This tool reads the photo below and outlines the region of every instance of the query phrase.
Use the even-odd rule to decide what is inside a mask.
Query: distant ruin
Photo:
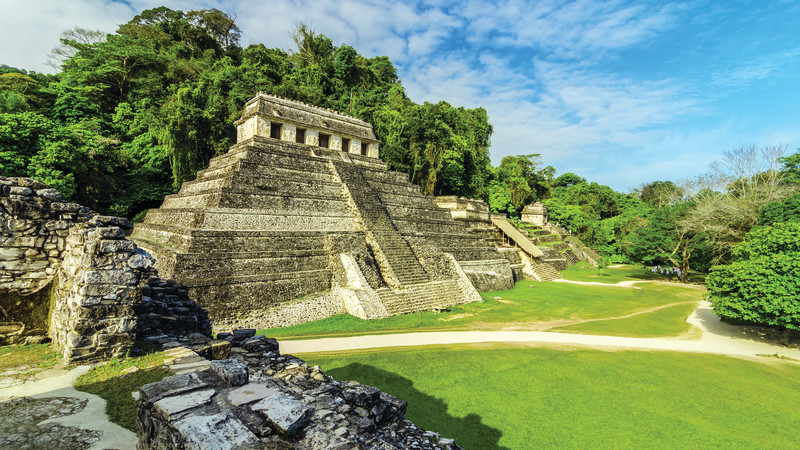
[[[547,207],[542,202],[537,202],[525,206],[522,211],[521,216],[521,221],[538,226],[544,226],[548,224],[549,220]]]

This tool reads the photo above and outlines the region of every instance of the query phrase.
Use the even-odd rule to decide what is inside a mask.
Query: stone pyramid
[[[512,288],[514,280],[508,261],[481,236],[471,232],[410,182],[407,175],[388,170],[378,156],[378,142],[369,123],[333,112],[261,93],[247,103],[238,126],[238,142],[225,154],[212,159],[208,168],[199,172],[195,180],[183,183],[178,194],[167,196],[159,209],[149,210],[144,222],[136,225],[131,238],[155,257],[160,275],[186,285],[195,300],[207,309],[219,329],[235,326],[271,327],[294,324],[346,312],[365,319],[448,307],[457,304],[480,300],[477,291]]]

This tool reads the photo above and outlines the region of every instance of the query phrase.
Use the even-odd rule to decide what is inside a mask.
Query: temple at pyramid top
[[[379,154],[379,143],[370,124],[355,118],[332,111],[265,94],[260,93],[245,105],[241,118],[235,122],[237,129],[237,141],[241,143],[255,136],[269,137],[286,141],[299,143],[376,158]]]

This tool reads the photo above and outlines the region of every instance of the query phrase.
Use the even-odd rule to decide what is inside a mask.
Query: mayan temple
[[[160,208],[149,211],[144,222],[136,225],[131,238],[155,257],[160,275],[187,285],[191,296],[207,309],[219,329],[236,324],[263,327],[295,324],[346,312],[364,319],[435,309],[480,300],[477,291],[509,289],[515,280],[509,260],[479,233],[475,233],[462,221],[454,220],[449,211],[438,207],[433,197],[422,195],[418,187],[409,182],[408,175],[388,170],[378,156],[379,144],[370,124],[338,113],[261,93],[247,103],[237,124],[238,142],[225,154],[212,159],[208,168],[199,172],[195,180],[183,183],[178,194],[167,196]]]

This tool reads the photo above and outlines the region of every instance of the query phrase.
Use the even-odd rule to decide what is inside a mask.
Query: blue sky
[[[0,0],[0,63],[47,72],[46,55],[58,42],[58,33],[75,25],[110,32],[142,10],[162,5],[181,10],[217,8],[233,15],[242,31],[242,44],[258,43],[291,50],[291,30],[301,22],[330,37],[338,44],[349,43],[365,56],[388,55],[396,65],[408,94],[416,102],[445,100],[456,106],[486,107],[495,130],[490,154],[496,166],[505,155],[541,153],[543,163],[554,166],[560,173],[573,172],[624,192],[650,181],[686,179],[707,172],[709,164],[740,144],[786,145],[792,154],[800,145],[800,0],[658,1],[440,1],[398,3],[379,0],[243,0],[167,1],[35,0]]]

